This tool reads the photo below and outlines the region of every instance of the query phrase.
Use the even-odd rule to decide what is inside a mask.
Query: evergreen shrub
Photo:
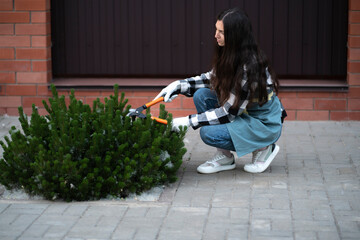
[[[49,104],[43,100],[44,106],[48,113],[44,116],[39,115],[37,108],[33,105],[30,120],[19,106],[19,119],[22,127],[22,131],[13,127],[9,130],[10,138],[5,136],[5,141],[0,141],[1,146],[4,150],[3,157],[0,161],[0,183],[9,189],[24,189],[29,195],[39,195],[49,200],[60,199],[67,201],[94,200],[109,197],[126,197],[131,193],[139,194],[156,186],[177,181],[177,171],[182,163],[182,158],[186,151],[183,141],[185,134],[185,128],[178,133],[171,131],[172,115],[168,114],[163,104],[160,105],[160,117],[168,120],[168,125],[161,124],[151,120],[148,108],[146,113],[148,117],[144,119],[139,118],[133,119],[127,115],[131,106],[127,104],[124,93],[118,94],[118,85],[114,86],[114,96],[105,99],[105,104],[101,103],[99,99],[95,100],[92,107],[75,98],[73,89],[70,95],[70,104],[66,105],[64,96],[59,97],[56,88],[52,85],[52,96],[49,100]]]

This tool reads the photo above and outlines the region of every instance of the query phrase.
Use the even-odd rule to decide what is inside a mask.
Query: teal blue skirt
[[[280,138],[282,127],[281,117],[282,113],[281,103],[277,96],[273,95],[267,103],[260,107],[258,103],[252,103],[251,107],[247,108],[247,112],[244,112],[236,118],[233,122],[226,124],[229,132],[237,154],[240,157],[247,154],[276,142]]]

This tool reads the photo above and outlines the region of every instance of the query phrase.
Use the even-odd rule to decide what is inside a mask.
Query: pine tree
[[[48,113],[46,116],[40,116],[35,105],[32,106],[32,112],[30,120],[19,106],[19,120],[23,131],[12,128],[9,133],[11,137],[5,137],[5,142],[0,141],[1,146],[4,150],[3,157],[0,161],[0,183],[9,189],[16,189],[23,188],[27,193],[40,195],[47,199],[63,199],[67,201],[78,200],[100,199],[111,195],[115,197],[125,197],[132,193],[140,193],[156,186],[176,181],[176,174],[182,162],[182,158],[186,151],[183,141],[185,134],[185,130],[176,133],[171,131],[172,115],[168,114],[163,104],[160,105],[160,118],[168,119],[169,125],[163,125],[150,119],[150,109],[145,113],[149,116],[145,119],[138,118],[133,121],[127,115],[131,107],[123,92],[119,97],[117,84],[114,88],[114,94],[104,100],[104,104],[98,99],[93,102],[92,108],[76,99],[73,89],[69,96],[70,104],[66,105],[65,96],[58,96],[55,86],[51,85],[52,95],[48,103],[43,101],[44,106]]]

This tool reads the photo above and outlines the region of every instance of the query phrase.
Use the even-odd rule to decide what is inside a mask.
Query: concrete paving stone
[[[156,206],[158,207],[153,207],[148,210],[145,217],[148,218],[162,218],[166,217],[167,213],[168,213],[169,207],[167,206]]]
[[[359,233],[360,231],[360,225],[359,227],[360,221],[338,221],[338,225],[340,229],[341,232],[352,232]]]
[[[6,209],[11,205],[7,203],[1,203],[0,201],[0,214]]]
[[[136,240],[156,240],[158,233],[158,229],[156,228],[139,228],[136,233],[133,239]]]
[[[330,232],[337,232],[337,228],[336,227],[335,222],[331,221],[317,221],[299,220],[295,220],[293,221],[294,231],[297,232],[307,231],[316,232],[323,232],[321,231]]]
[[[23,203],[19,204],[12,204],[2,213],[6,215],[9,214],[40,214],[50,205],[46,204],[26,204]]]
[[[313,210],[311,209],[293,209],[291,210],[292,214],[292,219],[295,220],[309,220],[309,221],[313,220]]]
[[[295,232],[294,235],[295,239],[298,240],[318,240],[316,232],[304,231],[302,232]]]
[[[353,240],[359,240],[360,238],[360,233],[358,232],[345,232],[341,233],[341,235],[342,239]]]
[[[340,240],[343,238],[340,238],[339,234],[337,232],[333,232],[329,231],[331,232],[319,231],[321,232],[317,232],[318,239],[335,240]]]
[[[251,208],[256,209],[267,209],[271,208],[271,199],[267,198],[254,198],[256,199],[252,199],[251,204]]]
[[[243,219],[248,220],[250,215],[250,209],[248,208],[236,208],[232,207],[231,209],[230,207],[230,218],[237,219]]]
[[[60,226],[64,228],[69,228],[75,224],[78,220],[81,217],[77,216],[73,216],[55,215],[40,215],[36,220],[34,223],[39,224],[55,226]]]
[[[269,219],[256,219],[252,218],[250,222],[250,227],[252,234],[253,232],[262,231],[270,231],[271,229],[271,220]]]
[[[109,205],[105,206],[90,206],[86,211],[84,214],[84,216],[116,216],[120,218],[124,215],[128,208],[126,205]]]
[[[252,214],[251,212],[252,218],[253,219],[269,219],[278,220],[278,219],[282,220],[286,220],[291,221],[292,217],[291,216],[291,211],[289,210],[270,209],[252,209]]]
[[[37,237],[39,238],[43,236],[48,229],[49,227],[49,225],[33,224],[21,234],[23,235],[21,236],[32,237]]]
[[[43,215],[51,215],[58,214],[62,215],[70,205],[62,203],[53,203],[47,207],[43,213]]]
[[[0,223],[0,239],[7,238],[15,237],[19,237],[32,223],[36,218],[38,216],[34,215],[18,215],[13,221],[6,224]]]
[[[313,219],[317,221],[334,221],[334,220],[331,209],[314,209],[313,212]]]
[[[276,219],[271,221],[271,227],[272,231],[278,231],[293,232],[292,221],[291,221],[284,219]]]
[[[66,225],[51,225],[43,236],[44,239],[63,239],[68,233],[71,227],[72,226]]]
[[[134,227],[122,226],[120,224],[112,234],[110,239],[123,240],[132,240],[134,237],[136,233],[137,229]]]
[[[331,200],[331,205],[334,209],[335,210],[343,210],[348,211],[352,209],[349,203],[346,199],[342,200]],[[358,202],[357,204],[359,204]]]
[[[258,240],[263,239],[261,240],[270,239],[277,239],[281,240],[290,239],[288,240],[293,239],[293,236],[291,231],[256,231],[252,232],[252,236],[251,239],[254,239]]]
[[[78,216],[84,215],[83,214],[88,208],[88,206],[86,205],[71,205],[64,211],[63,215]]]
[[[145,217],[145,216],[149,210],[149,208],[141,206],[132,206],[128,208],[125,214],[125,217]]]
[[[327,209],[331,208],[329,207],[330,205],[328,201],[324,200],[319,200],[301,199],[293,199],[292,202],[292,208],[295,209]]]

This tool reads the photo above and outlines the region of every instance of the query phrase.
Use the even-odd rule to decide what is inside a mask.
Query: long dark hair
[[[236,8],[221,12],[216,19],[223,22],[224,30],[225,44],[223,47],[216,44],[213,63],[213,68],[214,74],[212,78],[212,85],[218,96],[221,106],[228,100],[231,91],[235,91],[236,98],[234,106],[238,108],[240,100],[240,94],[243,90],[241,84],[242,79],[247,76],[250,93],[250,100],[257,97],[260,106],[267,102],[268,98],[266,79],[267,81],[266,67],[273,78],[274,91],[277,92],[278,85],[278,81],[273,70],[268,61],[265,55],[258,46],[256,42],[253,34],[251,22],[246,13]],[[244,65],[246,69],[246,75],[244,76],[245,70]]]

